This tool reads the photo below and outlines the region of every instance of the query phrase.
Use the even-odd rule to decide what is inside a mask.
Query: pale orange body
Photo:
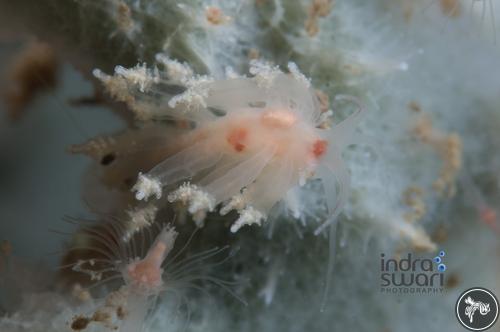
[[[147,288],[154,288],[160,286],[162,282],[162,271],[161,267],[167,248],[165,244],[158,242],[150,250],[147,256],[142,260],[132,263],[126,267],[128,275],[133,282],[139,285],[144,285],[149,287]]]
[[[228,115],[203,127],[193,133],[195,139],[207,139],[211,141],[212,153],[216,150],[228,155],[234,154],[236,159],[240,156],[254,154],[264,147],[269,147],[275,150],[274,160],[284,158],[293,163],[298,170],[314,167],[318,159],[324,155],[328,147],[327,141],[320,138],[315,132],[315,128],[303,122],[292,112],[282,109],[269,109],[262,112],[256,112],[250,109]]]

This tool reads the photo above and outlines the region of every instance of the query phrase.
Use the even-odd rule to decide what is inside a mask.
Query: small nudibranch
[[[293,63],[289,63],[289,73],[285,74],[277,68],[260,61],[252,61],[250,68],[251,77],[230,77],[218,80],[202,76],[190,76],[185,64],[180,72],[178,62],[162,59],[167,73],[172,72],[186,73],[170,80],[187,87],[185,91],[172,97],[163,108],[144,108],[145,101],[153,99],[147,92],[160,93],[154,85],[162,82],[164,75],[156,70],[142,80],[148,82],[147,91],[139,91],[144,84],[135,89],[138,96],[131,97],[118,88],[126,82],[125,86],[136,84],[123,75],[117,78],[98,73],[98,77],[114,89],[113,93],[129,104],[140,117],[163,118],[170,116],[190,120],[196,127],[179,138],[183,143],[183,149],[167,158],[147,172],[139,173],[138,180],[132,190],[136,192],[136,199],[146,200],[152,196],[158,199],[162,197],[164,188],[169,188],[167,198],[169,202],[179,201],[186,204],[195,221],[201,226],[207,214],[219,207],[221,215],[235,209],[239,214],[239,218],[230,229],[235,232],[244,225],[259,224],[266,219],[273,207],[281,200],[287,201],[287,193],[294,187],[301,186],[311,177],[321,179],[329,216],[315,232],[319,233],[334,220],[344,205],[349,191],[349,176],[341,157],[342,150],[348,144],[363,111],[356,98],[337,95],[336,100],[348,101],[356,106],[356,111],[338,124],[324,125],[331,112],[322,111],[317,95],[310,82]],[[180,186],[171,190],[173,185]]]
[[[228,246],[214,248],[192,254],[188,249],[195,232],[185,242],[176,244],[178,234],[173,225],[156,220],[155,224],[132,235],[123,226],[123,220],[111,218],[88,224],[88,221],[71,220],[77,223],[82,223],[79,232],[79,238],[68,249],[70,263],[60,268],[69,268],[73,271],[88,275],[91,282],[90,288],[102,287],[107,292],[105,297],[91,302],[94,312],[87,317],[89,306],[81,307],[87,313],[76,317],[83,317],[88,322],[98,323],[107,329],[128,332],[144,331],[148,315],[157,310],[157,304],[160,299],[185,290],[202,290],[204,294],[206,283],[221,287],[244,304],[244,300],[232,291],[233,282],[221,279],[212,274],[210,267],[219,266],[227,260]],[[88,258],[75,260],[80,255]],[[184,296],[177,300],[184,301]]]

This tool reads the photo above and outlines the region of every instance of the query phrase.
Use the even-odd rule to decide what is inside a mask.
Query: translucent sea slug
[[[289,73],[283,73],[279,68],[260,61],[252,61],[250,65],[250,77],[241,77],[228,70],[225,78],[215,79],[205,76],[195,76],[188,66],[160,55],[156,58],[163,64],[166,70],[148,69],[144,65],[129,69],[118,66],[113,77],[96,70],[94,74],[104,83],[109,93],[117,99],[126,102],[141,121],[148,121],[169,118],[193,124],[185,132],[174,139],[164,139],[163,145],[175,145],[175,153],[169,154],[152,169],[143,169],[132,189],[138,200],[160,199],[165,196],[169,202],[183,202],[200,226],[208,213],[217,209],[222,216],[235,209],[240,215],[230,228],[233,233],[245,225],[258,224],[265,220],[276,203],[283,200],[289,205],[298,200],[290,199],[290,190],[304,185],[309,178],[321,178],[328,216],[315,233],[320,232],[335,219],[346,201],[349,189],[349,176],[341,157],[342,150],[350,141],[354,128],[364,110],[356,99],[348,96],[337,96],[337,100],[347,101],[356,105],[356,111],[338,124],[330,124],[331,111],[324,111],[309,80],[298,69],[294,62],[288,65]],[[183,86],[181,93],[172,93],[172,85]]]
[[[147,315],[156,310],[156,304],[160,298],[168,298],[167,294],[175,297],[179,295],[181,290],[203,290],[201,284],[209,283],[222,287],[244,303],[230,288],[234,283],[219,279],[205,271],[212,266],[217,266],[225,262],[230,256],[219,258],[229,247],[215,248],[189,255],[188,251],[191,240],[195,233],[178,249],[174,250],[178,233],[170,224],[156,223],[127,238],[127,231],[122,222],[114,219],[103,224],[87,225],[80,230],[86,244],[80,243],[70,247],[70,252],[85,253],[93,258],[78,260],[62,267],[88,275],[93,283],[88,290],[104,288],[107,297],[96,301],[90,312],[76,316],[71,324],[74,330],[83,330],[91,323],[100,324],[110,329],[125,332],[139,332],[144,330]],[[216,257],[216,262],[210,261]]]

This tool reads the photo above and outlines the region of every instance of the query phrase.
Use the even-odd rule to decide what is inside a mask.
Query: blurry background
[[[324,14],[318,8],[324,1],[187,1],[180,7],[178,0],[114,1],[0,0],[0,91],[3,97],[16,84],[11,72],[35,37],[48,42],[57,56],[57,82],[54,88],[39,93],[13,120],[8,105],[0,102],[0,240],[11,241],[14,256],[30,264],[42,260],[55,268],[59,258],[48,253],[61,250],[68,237],[49,231],[73,232],[73,227],[61,221],[63,216],[92,217],[82,197],[84,177],[91,162],[85,157],[66,153],[67,146],[130,126],[108,106],[81,103],[76,107],[73,101],[94,96],[91,70],[98,67],[111,74],[115,65],[132,66],[145,60],[150,65],[158,51],[187,62],[201,73],[219,74],[225,65],[231,65],[240,73],[246,72],[249,58],[258,55],[282,66],[292,59],[331,100],[339,93],[357,96],[368,107],[368,115],[358,130],[380,149],[375,160],[356,148],[345,154],[352,177],[352,198],[339,220],[332,285],[324,313],[320,311],[329,252],[327,236],[313,237],[314,224],[296,225],[294,220],[280,220],[272,238],[267,237],[267,229],[246,229],[234,236],[221,233],[222,225],[209,225],[206,245],[228,240],[240,251],[225,271],[226,275],[249,278],[250,282],[237,291],[247,299],[248,306],[236,304],[217,291],[212,294],[216,305],[194,298],[191,331],[362,331],[379,332],[412,331],[462,331],[454,315],[454,304],[462,290],[479,285],[500,294],[499,224],[497,216],[500,204],[500,49],[496,38],[500,6],[492,1],[456,0],[339,0]],[[417,253],[422,244],[434,243],[434,251],[419,254],[430,258],[440,249],[446,250],[445,294],[437,296],[386,295],[379,292],[380,253],[400,254]],[[54,289],[55,282],[39,296],[27,290],[25,304],[2,309],[13,315],[0,318],[0,331],[68,331],[68,321],[83,310]],[[413,130],[422,116],[428,115],[434,129],[444,135],[457,134],[462,144],[460,168],[452,176],[457,194],[444,198],[433,191],[432,183],[442,172],[442,154],[416,138]],[[423,188],[425,212],[420,219],[408,224],[402,216],[413,211],[404,200],[404,191],[415,184]],[[212,26],[206,16],[206,6],[215,6],[233,19],[228,25]],[[167,320],[169,308],[161,308],[152,331],[183,329]],[[47,301],[57,302],[63,309],[46,308]],[[131,16],[118,16],[126,11],[116,10],[125,3]],[[135,25],[122,24],[130,18]]]
[[[5,99],[0,105],[0,181],[2,189],[0,193],[0,239],[11,241],[15,255],[33,260],[45,260],[53,266],[60,257],[49,254],[62,250],[62,241],[69,239],[50,230],[74,232],[74,226],[62,221],[62,216],[67,215],[78,217],[90,216],[82,199],[82,177],[90,163],[85,157],[68,153],[68,146],[84,141],[96,135],[116,130],[124,124],[112,113],[99,106],[72,105],[71,101],[93,96],[93,89],[72,66],[57,58],[58,65],[56,86],[39,92],[35,95],[34,99],[21,109],[17,118],[11,118]],[[30,42],[13,41],[0,43],[1,83],[3,97],[17,83],[8,80],[12,67]],[[47,80],[42,76],[41,81]]]

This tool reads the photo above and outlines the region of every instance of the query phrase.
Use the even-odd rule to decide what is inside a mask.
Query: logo
[[[456,315],[460,323],[469,330],[474,331],[485,331],[494,325],[498,317],[498,300],[492,292],[483,288],[476,287],[467,290],[461,294],[456,304]]]
[[[440,251],[438,255],[432,259],[428,258],[416,258],[410,253],[404,258],[398,260],[394,259],[387,259],[384,253],[381,254],[380,268],[381,268],[381,277],[380,292],[394,294],[398,293],[407,294],[437,294],[443,292],[444,276],[446,269],[444,262],[444,258],[446,254],[444,251]]]

